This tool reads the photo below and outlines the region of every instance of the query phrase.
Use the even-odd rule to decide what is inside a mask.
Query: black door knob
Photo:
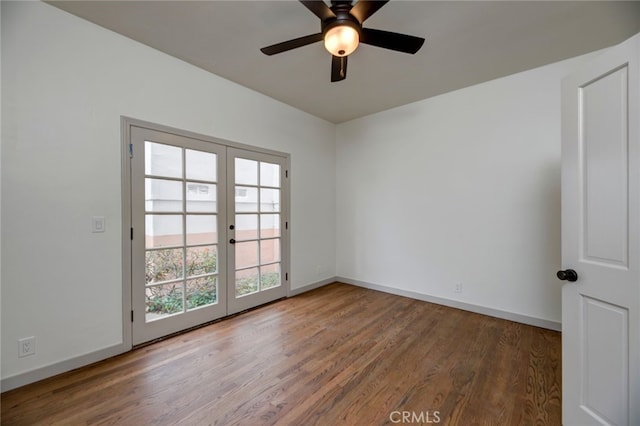
[[[577,281],[578,277],[578,276],[576,271],[572,269],[568,269],[563,271],[562,270],[558,271],[557,274],[558,279],[562,280],[566,280],[572,282],[573,282]]]
[[[236,243],[236,240],[232,238],[232,239],[229,240],[229,243],[234,244]]]

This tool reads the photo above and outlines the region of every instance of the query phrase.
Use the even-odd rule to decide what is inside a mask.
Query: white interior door
[[[606,52],[592,63],[563,81],[562,93],[562,270],[558,272],[558,277],[566,280],[562,288],[563,406],[563,425],[640,425],[640,146],[639,123],[640,72],[639,67],[640,39],[639,35]]]
[[[246,150],[227,148],[227,165],[230,189],[228,193],[228,284],[228,310],[231,314],[287,296],[288,280],[288,222],[287,218],[288,204],[288,175],[285,158]]]

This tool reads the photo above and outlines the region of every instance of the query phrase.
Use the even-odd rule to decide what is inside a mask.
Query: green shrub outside
[[[183,277],[183,249],[178,249],[146,251],[146,283],[165,281]],[[146,301],[147,313],[160,314],[171,314],[183,311],[183,282],[147,288]],[[186,296],[187,310],[217,302],[217,277],[209,275],[203,277],[187,280],[187,292]],[[214,274],[217,270],[217,251],[208,247],[187,249],[186,276],[188,277],[206,274]]]
[[[149,283],[181,278],[183,274],[183,249],[167,249],[165,250],[146,251],[146,282]],[[147,313],[163,315],[183,312],[183,281],[175,283],[147,288],[146,299],[146,305]],[[211,275],[193,279],[187,279],[187,293],[185,298],[188,310],[207,305],[217,303],[217,277]],[[205,248],[187,249],[186,277],[207,274],[214,274],[217,270],[217,253],[215,249]],[[236,279],[236,295],[241,296],[256,292],[258,288],[258,276]],[[260,283],[262,290],[280,285],[280,274],[276,272],[271,272],[260,275]]]

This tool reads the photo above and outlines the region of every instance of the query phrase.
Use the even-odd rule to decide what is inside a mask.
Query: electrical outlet
[[[456,293],[462,293],[462,282],[457,282],[459,283],[456,283],[454,291]]]
[[[35,354],[35,338],[34,336],[23,338],[18,340],[18,357],[24,357]]]

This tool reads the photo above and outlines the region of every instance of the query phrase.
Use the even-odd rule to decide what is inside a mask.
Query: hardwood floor
[[[481,425],[561,425],[561,354],[559,333],[375,291],[336,283],[133,351],[111,359],[1,394],[1,425],[80,424],[146,425],[151,424],[211,425],[363,425],[406,424]]]

